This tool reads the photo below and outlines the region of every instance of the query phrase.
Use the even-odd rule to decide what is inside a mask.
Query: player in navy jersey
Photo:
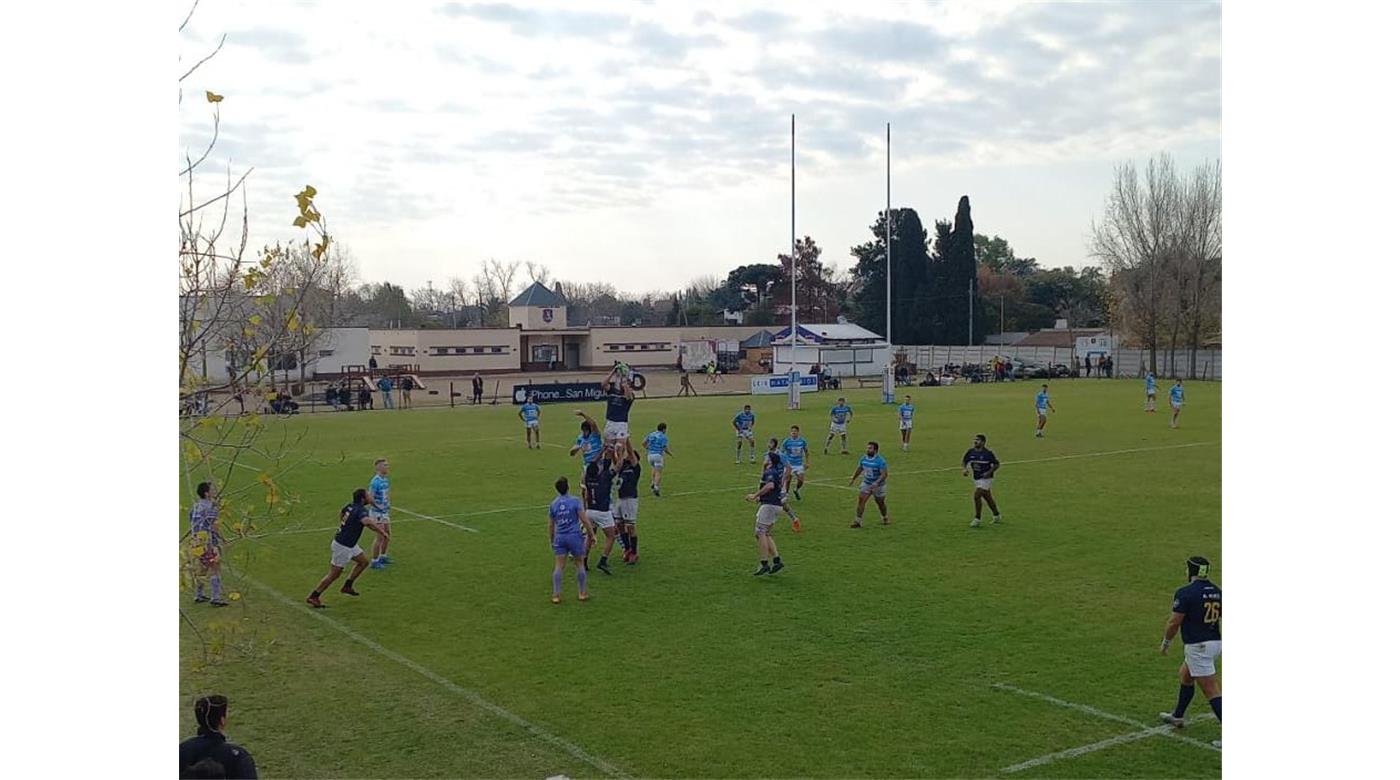
[[[778,455],[780,463],[784,464],[783,480],[779,486],[785,485],[790,476],[790,472],[780,451],[779,439],[771,437],[768,441],[768,448],[763,461],[763,470],[767,470],[769,455]],[[790,519],[792,532],[801,533],[801,520],[791,507],[787,499],[786,488],[780,494],[782,509]]]
[[[1047,420],[1047,412],[1055,412],[1054,408],[1050,400],[1047,384],[1043,384],[1041,390],[1035,397],[1035,401],[1037,412],[1037,426],[1035,434],[1036,438],[1043,438],[1044,434],[1044,430]]]
[[[539,449],[542,445],[540,443],[540,408],[535,394],[531,393],[518,411],[518,415],[524,424],[527,448]]]
[[[1193,697],[1197,684],[1206,696],[1217,720],[1221,720],[1221,691],[1216,675],[1216,659],[1221,655],[1221,590],[1207,578],[1210,565],[1208,560],[1200,556],[1193,556],[1186,561],[1188,584],[1175,592],[1171,611],[1160,647],[1163,656],[1169,650],[1172,640],[1179,631],[1184,645],[1185,659],[1179,670],[1180,687],[1176,709],[1170,713],[1158,713],[1163,721],[1178,728],[1185,726],[1185,713]]]
[[[630,380],[630,372],[619,363],[602,383],[606,402],[604,440],[609,445],[619,440],[629,438],[629,419],[630,409],[635,399],[634,393]]]
[[[890,523],[885,499],[888,470],[885,458],[878,453],[879,447],[877,442],[872,441],[867,444],[866,453],[860,460],[848,483],[853,485],[857,477],[864,475],[859,495],[855,518],[850,527],[861,528],[864,510],[869,499],[873,496],[882,517],[882,524],[886,525]]]
[[[801,500],[800,489],[805,482],[805,458],[809,455],[809,450],[806,440],[800,434],[799,426],[793,425],[790,429],[789,437],[781,443],[783,459],[787,467],[785,493],[789,493],[797,500]]]
[[[963,468],[963,476],[968,476],[970,472],[974,480],[974,499],[975,515],[970,525],[975,528],[981,526],[982,504],[985,500],[993,513],[993,524],[1002,522],[999,511],[991,492],[995,473],[999,469],[1000,463],[993,452],[985,447],[986,439],[984,435],[979,434],[974,438],[973,447],[964,454],[962,462]]]
[[[340,515],[340,526],[331,542],[331,563],[329,572],[319,583],[307,598],[306,603],[317,609],[325,606],[320,600],[321,594],[339,578],[346,565],[353,560],[356,564],[349,577],[340,589],[341,593],[352,596],[360,595],[353,587],[355,581],[371,563],[358,543],[363,530],[367,528],[381,538],[387,534],[380,524],[368,518],[368,495],[364,487],[354,490],[351,503],[342,508]]]
[[[641,473],[640,458],[628,439],[615,444],[618,482],[617,499],[614,503],[613,514],[617,529],[617,534],[624,549],[624,562],[629,565],[637,563],[637,548],[636,525],[638,514],[638,484]]]
[[[846,398],[842,397],[837,399],[837,404],[830,409],[830,425],[828,437],[824,445],[823,452],[827,455],[829,447],[835,436],[839,435],[841,439],[841,454],[848,454],[847,435],[847,423],[853,416],[853,411],[846,402]]]
[[[736,447],[735,464],[740,463],[740,458],[745,441],[747,441],[750,451],[750,463],[756,463],[754,431],[755,417],[750,404],[745,404],[742,410],[734,417],[732,424],[736,432]]]
[[[616,454],[614,449],[608,447],[597,462],[590,467],[585,488],[586,516],[594,528],[601,528],[606,536],[603,553],[597,563],[597,568],[605,574],[610,575],[609,558],[614,546],[617,534],[616,523],[612,515],[611,509],[613,482],[616,472]],[[591,536],[589,542],[589,549],[593,546],[596,536]]]
[[[780,557],[771,533],[772,526],[776,522],[782,502],[781,493],[781,483],[784,469],[781,456],[776,453],[769,453],[758,491],[746,497],[747,501],[759,503],[759,508],[756,515],[754,532],[757,543],[759,562],[759,568],[753,572],[754,576],[776,573],[786,566]]]
[[[555,559],[553,574],[553,584],[552,603],[559,604],[561,600],[563,570],[566,558],[572,556],[575,562],[579,601],[588,601],[587,582],[585,532],[590,528],[583,502],[577,497],[569,495],[569,483],[566,477],[556,479],[555,487],[558,494],[549,507],[549,535]]]
[[[213,607],[229,606],[222,598],[220,565],[222,540],[219,525],[219,510],[216,493],[210,482],[201,482],[196,486],[197,499],[190,513],[192,553],[199,561],[200,571],[195,577],[195,603],[209,602]],[[211,598],[204,596],[204,586],[207,577],[211,590]]]
[[[1184,387],[1181,380],[1177,379],[1175,383],[1169,390],[1169,401],[1172,409],[1171,428],[1177,428],[1179,415],[1184,401]]]

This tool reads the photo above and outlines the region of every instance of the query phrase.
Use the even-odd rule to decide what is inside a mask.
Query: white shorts
[[[587,518],[594,523],[598,528],[607,529],[615,527],[615,521],[610,511],[602,511],[590,509],[586,511]]]
[[[778,520],[781,509],[781,505],[764,504],[760,504],[755,519],[755,534],[769,534],[774,523]]]
[[[1037,408],[1037,415],[1038,419],[1048,416],[1048,409],[1044,408]]]
[[[631,524],[636,522],[638,511],[638,498],[618,498],[614,503],[612,512],[615,520],[621,520]]]
[[[357,545],[352,548],[342,545],[336,541],[332,540],[330,548],[331,550],[331,565],[338,568],[343,568],[348,565],[351,560],[358,556],[363,554],[362,548]]]
[[[611,440],[624,439],[629,437],[629,422],[606,421],[604,431],[604,436],[605,440]]]
[[[753,441],[754,438],[753,429],[736,429],[736,438],[749,441]]]
[[[978,489],[990,491],[993,485],[993,478],[987,478],[985,479],[974,479],[974,487]]]
[[[871,495],[877,498],[884,498],[886,493],[886,483],[881,483],[877,485],[867,484],[862,483],[859,491],[861,495]]]
[[[1170,405],[1172,409],[1176,411],[1180,411],[1182,404],[1173,401]]]
[[[660,469],[664,467],[664,453],[648,453],[648,462],[651,468],[656,469]]]
[[[899,430],[901,431],[912,430],[913,425],[912,420],[901,420],[899,424]]]
[[[537,429],[539,426],[539,420],[530,420],[525,422],[525,429]]]
[[[833,422],[830,426],[830,433],[832,434],[845,435],[847,431],[847,423],[837,423]]]
[[[368,512],[368,519],[373,522],[377,523],[381,525],[388,526],[390,522],[390,517],[387,511],[382,512],[371,508]]]
[[[1192,677],[1208,677],[1216,674],[1216,659],[1221,655],[1221,642],[1216,640],[1185,645],[1185,662]]]
[[[794,476],[801,477],[805,475],[805,465],[789,465],[788,467]]]

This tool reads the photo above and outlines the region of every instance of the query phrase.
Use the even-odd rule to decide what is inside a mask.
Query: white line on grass
[[[1002,773],[1013,773],[1059,760],[1072,758],[1120,745],[1159,735],[1167,736],[1175,727],[1169,724],[1156,727],[1151,727],[1138,731],[1109,738],[1093,743],[1037,757],[1002,769]],[[1212,715],[1200,714],[1187,720],[1187,724],[1213,717]]]
[[[453,523],[436,516],[425,515],[402,507],[396,507],[397,510],[421,519],[432,521],[447,526],[473,533],[480,533],[478,529],[456,523]]]
[[[476,691],[459,685],[428,668],[404,656],[389,649],[318,610],[307,609],[308,614],[387,659],[397,663],[463,698],[475,706],[524,729],[538,738],[559,748],[608,776],[626,778],[626,773],[604,760],[589,753],[578,745],[488,700]],[[300,610],[302,605],[252,577],[243,574],[244,580],[288,607]]]
[[[1103,711],[1090,706],[1067,701],[1045,694],[1023,689],[1002,683],[994,683],[991,687],[1044,701],[1096,717],[1133,726],[1143,730],[1155,728],[1134,719]],[[1164,733],[1164,735],[1211,751],[1219,752],[1219,749],[1209,743],[1179,734],[1174,728]]]

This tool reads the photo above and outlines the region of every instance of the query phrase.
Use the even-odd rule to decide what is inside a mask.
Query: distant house
[[[1077,338],[1083,337],[1096,336],[1106,333],[1104,328],[1065,328],[1061,329],[1044,329],[1031,333],[1019,341],[1015,342],[1016,347],[1046,347],[1071,348],[1075,346]]]
[[[891,347],[883,337],[854,323],[839,322],[833,323],[798,325],[795,352],[790,342],[791,328],[785,328],[772,336],[774,371],[784,370],[795,361],[799,372],[819,364],[838,376],[869,376],[881,374],[891,359]]]

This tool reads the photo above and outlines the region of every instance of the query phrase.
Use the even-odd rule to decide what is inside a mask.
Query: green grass
[[[568,576],[564,605],[548,603],[550,565],[544,512],[555,476],[580,472],[565,450],[578,430],[569,406],[544,407],[544,450],[526,451],[513,407],[320,415],[268,424],[307,434],[283,486],[300,501],[291,519],[233,553],[242,600],[229,611],[189,610],[198,625],[218,618],[244,627],[221,662],[198,669],[199,640],[182,624],[181,729],[191,731],[187,702],[199,692],[222,691],[234,701],[229,733],[252,750],[265,776],[598,776],[602,771],[558,745],[469,701],[465,689],[631,776],[990,776],[1029,759],[1129,733],[1138,729],[994,687],[1001,682],[1149,724],[1175,701],[1179,643],[1163,659],[1155,649],[1187,555],[1220,556],[1220,385],[1190,384],[1182,429],[1168,430],[1168,413],[1143,414],[1138,381],[1056,381],[1047,439],[1033,439],[1035,383],[912,389],[918,410],[913,451],[900,452],[893,407],[879,405],[878,390],[851,390],[853,452],[877,438],[890,464],[891,527],[881,527],[872,501],[865,530],[849,530],[856,494],[844,486],[857,456],[815,455],[800,503],[805,533],[776,535],[787,569],[773,578],[754,578],[753,506],[741,498],[756,485],[756,468],[733,465],[731,418],[745,400],[754,403],[760,436],[778,435],[795,421],[819,449],[834,395],[804,396],[801,413],[788,413],[784,397],[639,400],[632,412],[634,440],[665,419],[673,442],[663,497],[640,500],[641,563],[590,576],[591,602],[579,604]],[[322,621],[300,602],[327,567],[331,527],[353,488],[365,485],[378,456],[391,458],[394,506],[444,519],[435,523],[396,511],[393,567],[363,576],[358,600],[330,592]],[[1155,736],[1018,772],[1017,777],[1214,777],[1221,773],[1220,754],[1179,740]],[[985,433],[1004,465],[995,485],[1005,524],[969,530],[971,485],[956,469],[973,433]],[[359,643],[341,627],[436,674],[436,681]],[[1219,725],[1207,719],[1186,730],[1200,741],[1219,738]],[[1192,713],[1209,712],[1199,695]]]

